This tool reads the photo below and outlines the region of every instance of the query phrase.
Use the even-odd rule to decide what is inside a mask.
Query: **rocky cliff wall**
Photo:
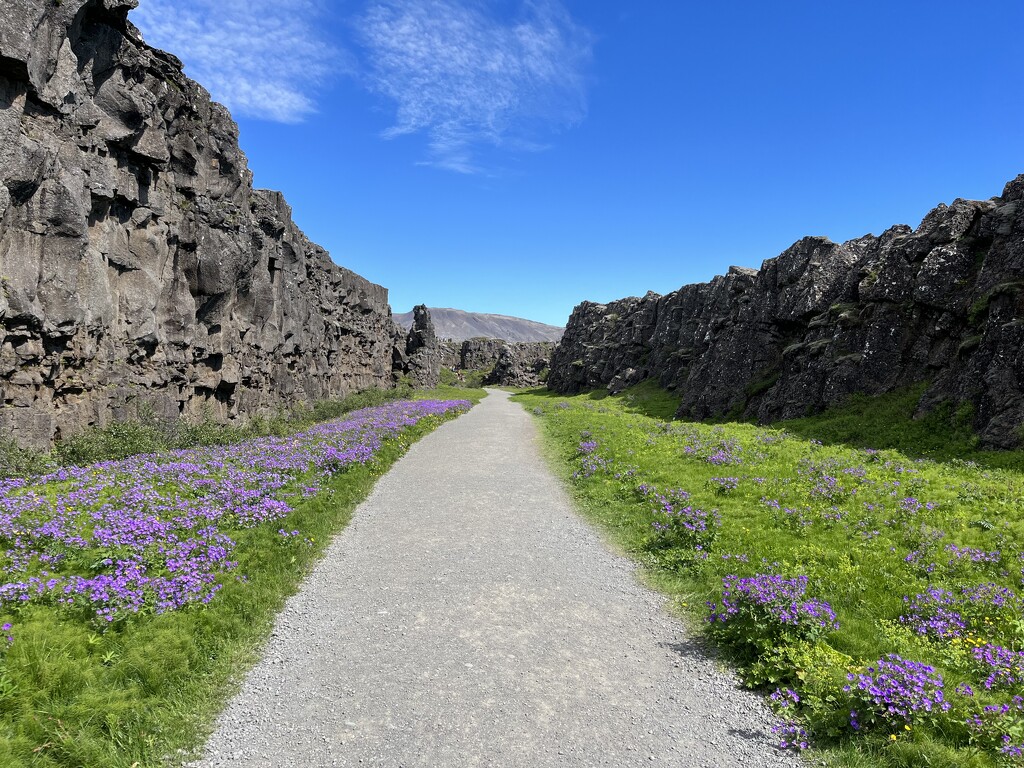
[[[1019,444],[1024,411],[1024,174],[1007,184],[1001,196],[987,201],[959,200],[931,211],[915,231],[905,225],[838,245],[821,237],[805,238],[757,270],[735,268],[708,283],[685,286],[670,294],[628,298],[605,305],[584,302],[575,309],[553,358],[548,387],[566,393],[607,386],[615,391],[652,376],[682,396],[679,416],[697,418],[732,415],[768,421],[804,415],[838,403],[852,393],[880,394],[918,382],[931,382],[918,407],[923,413],[943,402],[972,404],[975,424],[986,445],[1003,447]]]
[[[531,363],[541,359],[548,360],[555,346],[553,342],[542,341],[526,342],[513,342],[489,338],[474,338],[462,342],[458,350],[458,368],[465,370],[482,370],[492,368],[502,356],[504,350],[511,350],[515,356]]]
[[[540,386],[542,374],[547,370],[554,346],[554,342],[512,342],[485,337],[480,337],[459,342],[441,342],[441,364],[453,371],[488,371],[483,383],[487,385],[522,387]]]
[[[480,337],[463,341],[459,349],[459,360],[458,367],[463,370],[483,370],[492,368],[497,361],[501,351],[506,345],[506,341],[499,339]]]
[[[223,420],[391,382],[395,345],[405,345],[404,335],[393,323],[385,289],[337,266],[295,226],[281,194],[254,189],[233,120],[201,87],[184,76],[180,60],[147,46],[126,17],[138,0],[0,0],[0,432],[25,445],[46,446],[54,436],[134,412],[143,401],[163,416],[210,414]]]
[[[523,388],[540,387],[547,373],[554,344],[550,342],[520,342],[507,344],[501,348],[490,372],[484,379],[483,384],[488,385],[505,386]]]

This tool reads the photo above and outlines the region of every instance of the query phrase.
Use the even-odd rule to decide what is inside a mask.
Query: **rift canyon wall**
[[[756,271],[737,267],[705,284],[687,285],[670,294],[628,298],[605,305],[586,302],[576,307],[553,358],[548,387],[563,394],[604,386],[616,391],[652,376],[682,396],[678,416],[694,418],[741,416],[764,422],[805,415],[839,403],[852,393],[879,394],[920,382],[930,382],[918,406],[923,413],[944,402],[973,405],[974,425],[987,446],[1009,447],[1020,443],[1024,404],[1024,174],[1007,184],[1001,196],[987,201],[959,200],[932,210],[915,231],[905,225],[838,245],[821,237],[806,237]]]
[[[548,341],[507,341],[500,339],[482,337],[468,339],[462,342],[440,341],[441,364],[454,372],[487,371],[483,381],[483,385],[506,386],[522,388],[540,386],[546,374],[555,343]]]
[[[24,445],[47,446],[58,435],[134,413],[141,402],[164,416],[244,417],[300,401],[342,395],[355,389],[391,384],[393,366],[402,367],[407,341],[392,320],[386,290],[335,264],[295,226],[281,194],[254,188],[230,113],[183,74],[180,60],[146,45],[126,17],[138,0],[0,0],[0,431]]]

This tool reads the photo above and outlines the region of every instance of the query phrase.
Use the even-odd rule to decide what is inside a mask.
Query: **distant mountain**
[[[558,341],[562,336],[564,328],[515,317],[493,314],[473,313],[451,308],[428,308],[439,339],[453,339],[457,341],[480,337],[500,339],[507,341]],[[404,313],[394,313],[394,320],[407,330],[411,327],[413,315],[412,311]]]

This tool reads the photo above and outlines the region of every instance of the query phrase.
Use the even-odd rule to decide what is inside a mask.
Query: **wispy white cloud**
[[[356,22],[358,35],[368,54],[370,87],[396,104],[396,123],[384,133],[388,137],[424,132],[429,138],[429,164],[463,173],[477,172],[476,150],[483,145],[525,150],[544,148],[531,138],[540,130],[570,126],[583,119],[586,109],[586,70],[593,44],[590,33],[575,24],[559,0],[525,0],[514,19],[501,19],[496,3],[477,0],[380,0],[372,3]]]
[[[187,73],[236,114],[288,123],[298,122],[316,110],[314,99],[315,89],[331,72],[340,68],[345,58],[325,38],[318,25],[325,13],[320,0],[144,0],[131,17],[150,44],[174,53],[184,61]]]

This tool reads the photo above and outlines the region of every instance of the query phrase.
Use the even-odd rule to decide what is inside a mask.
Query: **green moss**
[[[745,389],[745,393],[748,400],[752,399],[770,390],[778,381],[781,376],[781,371],[778,369],[772,369],[749,383]]]
[[[971,352],[979,346],[983,338],[983,335],[974,335],[965,339],[959,346],[957,351],[960,356]]]

